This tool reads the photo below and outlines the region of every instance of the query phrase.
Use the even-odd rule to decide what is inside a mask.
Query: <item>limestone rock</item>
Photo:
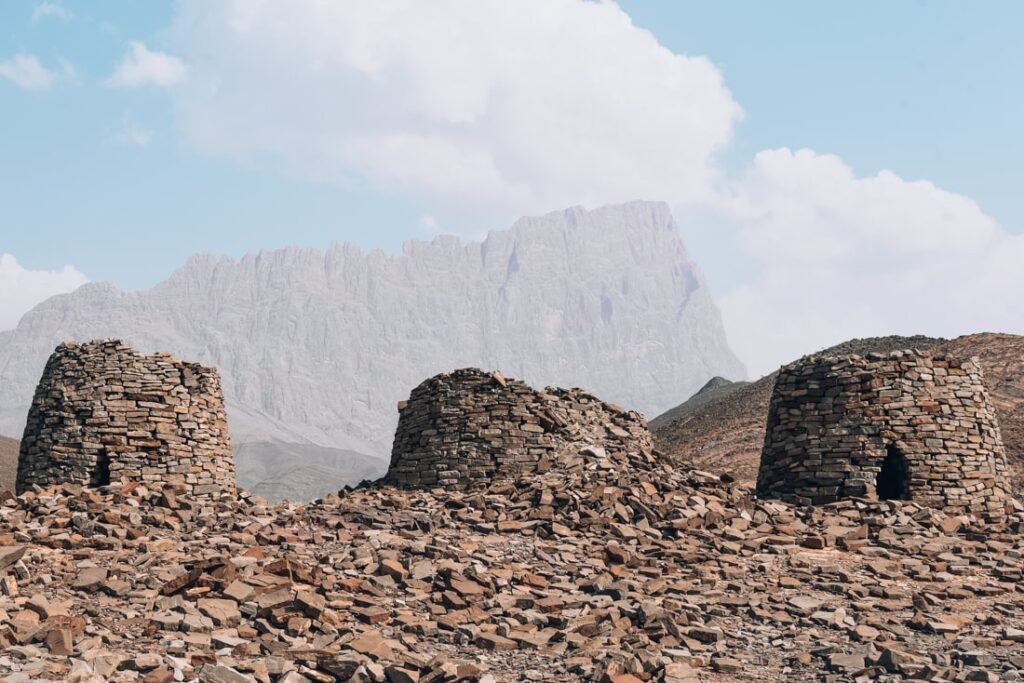
[[[98,489],[62,484],[0,502],[0,541],[25,549],[1,571],[19,594],[0,597],[0,678],[15,680],[171,680],[288,682],[613,681],[672,683],[719,680],[991,680],[991,673],[1023,669],[1024,601],[1019,587],[1024,573],[1024,507],[1014,501],[1012,513],[997,524],[967,513],[951,516],[911,501],[843,500],[815,507],[754,498],[749,487],[645,453],[608,446],[600,456],[564,448],[551,451],[549,467],[477,480],[467,487],[399,488],[380,482],[303,505],[267,502],[248,493],[202,501],[129,484]],[[127,590],[85,592],[101,575],[130,584]],[[822,547],[807,547],[808,537],[830,540]]]
[[[588,211],[578,208],[520,220],[509,230],[491,232],[482,243],[465,243],[450,236],[406,244],[401,255],[367,252],[339,243],[325,251],[291,248],[233,259],[197,255],[165,281],[146,291],[122,292],[105,283],[88,284],[71,294],[51,298],[25,315],[16,329],[0,333],[0,433],[19,436],[48,351],[63,340],[119,337],[143,352],[165,351],[221,369],[240,486],[276,497],[309,499],[384,473],[397,417],[394,405],[425,377],[467,366],[494,368],[537,386],[583,386],[609,401],[654,415],[679,401],[716,374],[740,379],[745,371],[727,346],[720,318],[699,270],[690,260],[667,205],[636,202]]]

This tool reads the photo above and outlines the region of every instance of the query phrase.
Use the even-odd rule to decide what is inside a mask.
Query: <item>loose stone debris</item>
[[[467,370],[426,382],[404,407],[390,477],[310,504],[273,504],[229,487],[196,491],[181,481],[121,481],[90,487],[71,482],[28,486],[18,497],[0,494],[0,680],[15,683],[44,680],[239,683],[427,683],[584,680],[605,683],[694,683],[698,681],[1014,681],[1024,676],[1023,506],[1009,497],[997,523],[899,500],[850,498],[813,508],[757,498],[730,477],[675,466],[654,449],[641,418],[577,390],[538,392],[499,375]]]
[[[454,491],[368,486],[304,505],[266,503],[243,492],[199,501],[175,490],[136,482],[93,489],[67,484],[8,498],[0,507],[0,677],[5,681],[285,682],[598,681],[605,683],[724,681],[1013,681],[1024,673],[1023,511],[1018,503],[1001,526],[987,525],[967,514],[953,516],[909,502],[851,499],[815,508],[754,499],[749,489],[704,472],[674,468],[654,453],[585,449],[561,452],[546,471]]]

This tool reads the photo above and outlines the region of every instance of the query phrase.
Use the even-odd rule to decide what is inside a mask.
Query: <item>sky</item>
[[[755,377],[799,355],[848,338],[890,333],[954,335],[978,331],[1024,332],[1024,209],[1018,199],[1024,140],[1017,129],[1024,118],[1024,48],[1015,34],[1024,17],[1020,2],[733,2],[534,0],[390,0],[330,3],[209,0],[103,3],[12,0],[0,4],[0,249],[0,329],[11,328],[33,304],[89,280],[109,280],[126,289],[148,287],[163,279],[195,252],[240,254],[292,244],[322,248],[337,240],[396,252],[404,241],[448,232],[474,239],[523,215],[635,199],[668,201],[722,311],[730,343]]]

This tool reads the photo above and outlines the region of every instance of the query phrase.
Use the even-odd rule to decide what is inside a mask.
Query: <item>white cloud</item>
[[[83,274],[71,266],[66,266],[58,271],[34,271],[23,268],[11,254],[0,254],[0,330],[9,329],[16,326],[22,315],[39,303],[52,296],[72,291],[88,281]]]
[[[153,133],[139,125],[130,114],[125,114],[122,118],[120,125],[118,128],[109,133],[109,139],[113,142],[141,147],[147,147],[153,139]]]
[[[741,113],[716,67],[705,58],[672,53],[613,3],[576,0],[470,0],[282,3],[221,0],[182,0],[169,36],[189,65],[189,81],[175,91],[176,118],[187,139],[200,151],[241,161],[269,163],[305,179],[379,189],[417,199],[424,210],[423,231],[463,227],[485,207],[485,223],[544,210],[646,198],[719,212],[727,218],[721,238],[733,255],[754,266],[721,301],[732,345],[755,373],[850,337],[898,333],[961,334],[985,329],[1024,332],[1024,313],[1013,295],[1024,290],[1024,238],[1010,235],[970,200],[922,181],[909,182],[888,171],[861,179],[837,157],[784,149],[761,152],[742,178],[729,179],[715,156],[728,143]]]
[[[58,57],[57,61],[59,66],[58,76],[60,80],[74,83],[78,82],[78,73],[76,67],[68,60],[62,57]]]
[[[27,90],[43,90],[49,88],[53,83],[55,79],[54,73],[42,65],[35,56],[20,53],[7,60],[0,61],[0,78],[5,78],[11,81],[17,86]]]
[[[756,264],[749,281],[728,293],[720,302],[732,345],[754,373],[766,372],[798,356],[853,337],[918,333],[949,336],[988,330],[1024,333],[1024,312],[1016,298],[1024,288],[1024,235],[1009,234],[968,198],[939,189],[927,181],[908,182],[888,171],[860,179],[836,156],[781,149],[758,153],[747,176],[736,184],[734,199],[728,208],[740,226],[735,245]]]
[[[176,57],[162,52],[149,50],[142,42],[132,41],[128,52],[107,81],[108,85],[115,87],[137,87],[150,85],[166,87],[178,84],[185,80],[187,70],[183,61]]]
[[[73,17],[72,12],[57,2],[50,2],[45,0],[34,7],[31,19],[34,23],[49,18],[57,19],[64,22],[70,21]]]
[[[187,136],[200,150],[241,160],[268,159],[298,176],[342,184],[368,183],[380,189],[422,197],[432,204],[501,206],[523,213],[583,203],[597,204],[640,197],[682,201],[709,198],[717,179],[713,154],[728,142],[741,111],[724,86],[720,72],[705,58],[672,54],[612,3],[569,0],[449,0],[438,3],[386,0],[370,3],[328,3],[307,0],[285,3],[190,0],[180,5],[172,36],[189,64],[189,83],[177,93],[179,120]]]

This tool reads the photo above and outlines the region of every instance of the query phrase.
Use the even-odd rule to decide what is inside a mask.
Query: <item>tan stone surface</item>
[[[5,491],[14,492],[16,484],[17,462],[19,447],[19,441],[4,436],[0,436],[0,491]]]
[[[560,452],[549,470],[496,480],[473,489],[401,489],[382,485],[351,491],[309,505],[268,504],[247,494],[211,501],[169,496],[145,485],[111,486],[109,492],[70,485],[29,493],[0,506],[0,543],[19,548],[0,572],[17,590],[0,597],[0,675],[15,680],[240,680],[267,683],[314,681],[652,681],[939,680],[979,680],[978,675],[1024,668],[1024,548],[1021,505],[999,526],[905,502],[850,500],[814,508],[753,499],[749,488],[637,453],[614,452],[602,458],[586,449]],[[83,575],[92,590],[97,567],[109,575],[94,593],[81,590]],[[108,591],[111,580],[128,583],[128,590]]]

